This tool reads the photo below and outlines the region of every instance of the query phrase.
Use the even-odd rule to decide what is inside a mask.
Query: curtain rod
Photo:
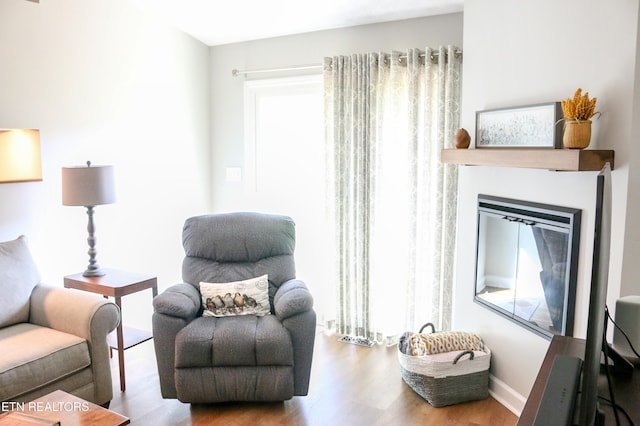
[[[288,66],[277,68],[273,68],[253,70],[244,70],[232,69],[232,76],[235,77],[242,75],[265,73],[277,72],[292,71],[305,70],[320,69],[324,68],[322,64],[307,64],[309,65]],[[434,60],[439,57],[439,53],[434,51],[431,55],[431,59]],[[458,49],[454,52],[456,56],[461,56],[464,51]],[[407,55],[400,55],[398,59],[402,60],[407,58]],[[425,53],[422,53],[418,56],[422,58],[426,57]]]
[[[244,70],[232,69],[232,76],[236,77],[242,74],[242,75],[262,73],[278,72],[287,71],[305,70],[316,69],[322,69],[323,65],[321,64],[311,64],[307,65],[289,66],[278,68],[263,69],[253,70]]]

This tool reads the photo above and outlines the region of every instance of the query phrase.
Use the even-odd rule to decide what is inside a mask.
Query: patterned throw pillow
[[[410,338],[410,343],[413,356],[418,356],[463,350],[475,350],[480,351],[484,349],[484,343],[480,336],[474,333],[449,331],[447,332],[440,332],[428,334],[413,333]]]
[[[213,316],[220,317],[242,315],[251,315],[262,316],[270,314],[270,308],[268,290],[268,275],[265,275],[247,280],[225,283],[214,283],[200,282],[200,291],[204,308],[203,316]]]

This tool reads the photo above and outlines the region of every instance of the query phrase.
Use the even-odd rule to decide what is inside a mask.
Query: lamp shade
[[[63,205],[70,206],[92,206],[108,204],[115,202],[115,187],[113,166],[92,166],[88,161],[88,166],[66,167],[62,167],[62,197]]]
[[[39,130],[31,129],[0,129],[0,183],[24,182],[35,181],[42,181],[42,172]]]

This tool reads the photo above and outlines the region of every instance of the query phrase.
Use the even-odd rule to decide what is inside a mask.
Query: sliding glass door
[[[318,75],[290,78],[246,81],[245,87],[245,185],[247,208],[257,211],[282,214],[292,217],[296,223],[296,255],[297,277],[307,282],[313,293],[320,321],[333,302],[333,252],[331,248],[333,231],[328,222],[329,208],[326,204],[326,185],[322,77]]]

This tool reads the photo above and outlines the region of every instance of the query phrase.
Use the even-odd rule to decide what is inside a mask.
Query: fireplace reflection
[[[484,305],[541,335],[550,338],[555,334],[568,335],[572,333],[580,215],[579,210],[481,195],[479,199],[475,300]]]

